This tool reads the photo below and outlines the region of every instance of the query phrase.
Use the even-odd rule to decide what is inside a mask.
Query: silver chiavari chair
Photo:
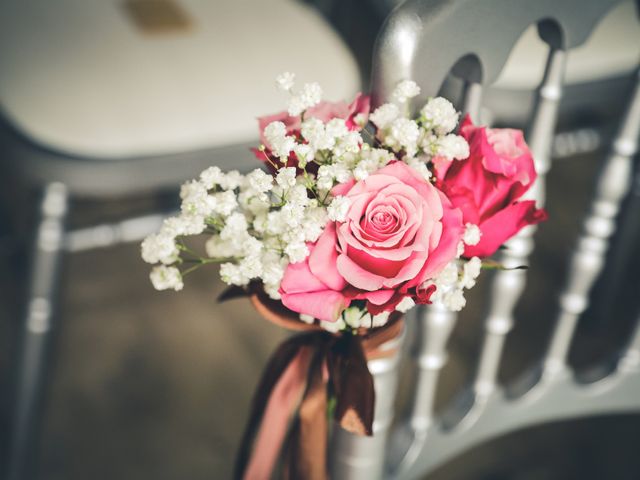
[[[484,332],[474,377],[463,393],[441,417],[434,413],[436,386],[447,357],[446,346],[458,316],[435,304],[421,310],[412,321],[417,348],[412,358],[417,373],[409,414],[391,430],[398,373],[399,356],[369,363],[376,382],[377,403],[373,438],[358,438],[336,428],[331,447],[331,467],[334,479],[418,478],[429,473],[461,452],[504,434],[549,421],[587,417],[607,413],[640,412],[640,327],[636,328],[612,370],[597,381],[579,381],[567,361],[578,320],[587,307],[589,292],[602,269],[621,203],[631,186],[632,172],[640,130],[640,83],[636,83],[616,136],[596,183],[595,192],[569,265],[568,278],[557,300],[559,306],[554,328],[544,356],[514,388],[501,386],[497,380],[507,334],[514,327],[514,309],[526,285],[526,270],[498,270],[492,280],[489,308],[484,321]],[[414,79],[422,88],[421,100],[437,94],[450,73],[464,81],[463,110],[478,120],[483,91],[496,80],[514,44],[529,25],[537,24],[540,37],[548,44],[548,57],[542,82],[537,91],[535,105],[526,135],[540,176],[528,196],[545,205],[545,175],[551,166],[550,153],[562,93],[567,51],[584,43],[599,20],[619,1],[615,0],[537,0],[407,0],[388,17],[376,44],[372,82],[375,104],[383,103],[399,80]],[[497,259],[507,267],[525,266],[534,247],[535,226],[521,230]]]

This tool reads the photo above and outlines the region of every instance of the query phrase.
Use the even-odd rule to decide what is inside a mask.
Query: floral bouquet
[[[530,200],[519,200],[537,178],[532,157],[520,130],[478,128],[467,116],[458,128],[459,114],[447,99],[430,98],[415,117],[409,114],[409,102],[421,89],[409,79],[398,84],[390,101],[370,112],[370,97],[359,94],[351,104],[322,101],[322,88],[314,82],[294,90],[294,75],[286,72],[277,78],[278,87],[289,95],[287,111],[259,119],[261,145],[253,151],[263,166],[247,174],[210,167],[197,179],[183,185],[181,215],[165,220],[159,233],[147,237],[142,245],[143,260],[156,265],[149,276],[156,289],[182,289],[185,275],[206,264],[219,264],[220,278],[230,286],[222,299],[247,294],[264,318],[301,333],[285,342],[271,359],[259,386],[237,464],[237,474],[246,478],[269,478],[284,445],[289,454],[288,470],[293,477],[324,476],[328,409],[342,427],[359,434],[372,434],[374,391],[366,360],[389,353],[380,346],[402,332],[402,314],[418,304],[439,303],[456,312],[465,306],[464,290],[474,286],[484,260],[523,227],[543,220],[547,215]],[[208,235],[204,253],[198,253],[186,241],[193,235]]]

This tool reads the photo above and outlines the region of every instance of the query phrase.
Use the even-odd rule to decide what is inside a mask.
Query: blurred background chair
[[[61,262],[65,252],[112,245],[124,241],[137,241],[158,227],[163,214],[148,212],[136,218],[69,231],[66,224],[70,208],[87,199],[103,201],[151,192],[171,190],[209,166],[245,170],[257,166],[247,147],[258,144],[256,115],[281,111],[284,100],[275,90],[273,78],[283,71],[296,72],[298,82],[319,81],[327,98],[348,100],[361,87],[360,75],[352,53],[321,15],[310,7],[290,0],[209,2],[196,0],[132,0],[97,2],[62,0],[57,2],[8,0],[0,3],[0,151],[4,190],[16,193],[15,199],[36,199],[28,243],[30,271],[19,344],[13,403],[8,479],[32,478],[37,457],[37,441],[51,347]]]
[[[378,37],[372,67],[372,89],[376,105],[382,103],[400,80],[413,79],[423,88],[419,102],[444,91],[477,121],[484,117],[494,124],[522,124],[524,112],[532,112],[525,129],[540,177],[528,195],[542,205],[546,200],[545,177],[551,166],[552,151],[565,92],[574,95],[563,114],[578,120],[596,105],[618,115],[617,130],[595,180],[596,187],[567,271],[566,283],[549,297],[535,299],[538,305],[553,304],[554,325],[546,347],[533,366],[517,381],[503,387],[499,381],[507,335],[514,326],[516,307],[525,289],[526,270],[500,270],[492,275],[475,368],[467,384],[440,414],[435,413],[436,392],[447,357],[447,346],[458,317],[437,303],[418,312],[415,324],[409,321],[407,337],[413,343],[411,388],[405,411],[391,431],[399,358],[372,361],[369,366],[376,380],[377,399],[374,438],[359,438],[336,428],[332,449],[332,471],[335,478],[363,479],[380,478],[422,478],[463,452],[501,436],[536,425],[563,420],[640,412],[640,327],[632,322],[620,351],[610,358],[603,358],[587,372],[576,372],[569,359],[579,320],[589,306],[593,286],[604,269],[618,214],[631,186],[640,133],[640,80],[638,76],[638,17],[633,5],[621,5],[616,1],[479,1],[407,0],[391,13]],[[509,242],[497,259],[507,267],[528,265],[534,246],[533,234],[537,229],[530,226]],[[637,319],[637,279],[635,275],[635,292],[625,314]],[[612,43],[598,45],[600,31],[609,29]],[[547,60],[537,62],[537,45],[544,41]],[[622,27],[600,23],[610,13]],[[611,63],[596,62],[598,49]],[[612,329],[620,319],[612,316],[605,319]],[[530,38],[531,27],[536,28],[541,40]],[[621,219],[631,220],[638,216],[637,209]],[[566,186],[565,197],[572,194],[571,184]],[[550,218],[554,217],[554,205],[549,203]]]

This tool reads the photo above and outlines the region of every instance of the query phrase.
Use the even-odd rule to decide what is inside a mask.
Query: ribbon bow
[[[299,321],[296,314],[260,292],[252,292],[250,298],[258,312],[268,320],[280,326],[301,332],[282,343],[268,362],[253,398],[250,416],[241,443],[235,467],[235,479],[258,480],[271,478],[280,458],[284,458],[283,467],[285,477],[321,480],[327,479],[326,462],[327,453],[329,390],[336,401],[332,416],[342,428],[359,435],[372,435],[375,395],[373,378],[368,369],[367,360],[391,355],[394,351],[381,348],[386,342],[397,337],[404,328],[400,313],[394,313],[384,327],[352,333],[330,334],[316,325],[309,325]],[[230,299],[234,294],[223,296]]]

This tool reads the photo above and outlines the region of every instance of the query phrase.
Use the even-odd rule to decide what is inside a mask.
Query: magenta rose
[[[435,162],[439,188],[446,194],[453,204],[462,211],[464,222],[478,225],[481,231],[480,242],[476,245],[466,245],[464,255],[468,257],[476,256],[483,257],[491,255],[506,241],[527,225],[538,223],[547,217],[544,210],[536,208],[534,200],[517,201],[531,186],[537,177],[532,156],[525,142],[522,131],[511,129],[493,129],[475,126],[467,115],[461,126],[460,133],[469,143],[470,154],[467,160],[448,162]]]
[[[336,266],[337,254],[335,250],[326,249],[321,238],[316,244],[308,244],[310,254],[305,261],[288,265],[281,283],[280,291],[282,303],[291,310],[300,313],[310,315],[318,319],[328,321],[336,321],[344,309],[349,306],[351,300],[343,294],[343,290],[347,287],[347,283],[337,270]],[[335,225],[331,222],[325,229],[335,236]]]

